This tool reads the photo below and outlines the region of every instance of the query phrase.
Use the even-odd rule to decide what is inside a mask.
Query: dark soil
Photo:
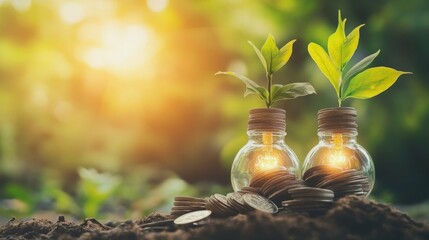
[[[25,221],[17,221],[13,219],[0,228],[0,238],[5,239],[133,239],[193,239],[197,240],[208,239],[234,240],[243,239],[249,240],[256,239],[339,239],[343,240],[372,239],[398,239],[429,240],[429,225],[415,221],[405,214],[384,204],[380,204],[367,200],[362,200],[355,197],[347,197],[337,201],[336,205],[323,216],[317,216],[293,215],[282,213],[275,215],[267,214],[260,212],[253,212],[247,215],[240,215],[224,219],[212,219],[198,226],[186,227],[178,227],[168,221],[161,222],[151,226],[151,223],[171,219],[169,215],[155,213],[144,219],[136,221],[112,222],[103,224],[94,219],[87,219],[81,224],[66,221],[63,217],[59,217],[58,221],[54,222],[41,219],[36,219]]]

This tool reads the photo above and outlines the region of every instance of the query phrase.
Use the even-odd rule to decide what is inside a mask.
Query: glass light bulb
[[[290,173],[294,175],[298,178],[300,177],[300,168],[297,156],[285,142],[284,139],[286,135],[285,128],[285,114],[284,110],[269,108],[271,109],[255,109],[251,110],[249,123],[248,138],[247,144],[240,149],[235,158],[231,170],[231,182],[234,190],[237,191],[243,187],[248,186],[253,173],[278,168],[286,169]]]
[[[327,168],[334,167],[340,171],[337,174],[344,170],[344,176],[355,169],[357,174],[362,174],[359,176],[355,176],[344,179],[338,178],[337,186],[349,186],[356,186],[362,183],[362,195],[368,196],[372,190],[375,182],[375,170],[373,161],[370,155],[362,146],[357,143],[357,126],[355,122],[356,118],[356,111],[351,108],[335,108],[331,109],[324,109],[319,112],[319,131],[318,129],[319,142],[307,155],[303,167],[303,174],[312,167],[319,166],[319,169],[323,169],[323,165]],[[347,196],[347,187],[342,190]],[[365,177],[365,181],[361,180]],[[327,185],[327,188],[332,187]]]

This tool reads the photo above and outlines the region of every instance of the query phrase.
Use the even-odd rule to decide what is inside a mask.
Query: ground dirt
[[[339,239],[343,240],[374,239],[396,239],[429,240],[429,224],[416,222],[407,215],[386,205],[349,196],[338,201],[332,209],[320,216],[311,216],[281,213],[274,215],[254,211],[246,215],[238,215],[234,217],[219,219],[213,218],[196,226],[179,227],[166,220],[171,219],[169,215],[155,213],[144,219],[135,221],[109,222],[103,224],[94,219],[86,219],[81,223],[70,222],[60,216],[57,221],[38,219],[23,221],[12,219],[6,224],[0,227],[0,239],[7,239],[143,239],[189,239],[202,240],[206,239],[233,240],[244,239],[248,240],[259,239],[296,239],[302,240],[313,239]],[[154,225],[150,223],[164,221]]]

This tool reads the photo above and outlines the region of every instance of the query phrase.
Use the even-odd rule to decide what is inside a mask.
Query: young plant
[[[380,50],[366,57],[350,68],[346,71],[347,65],[354,54],[358,46],[360,36],[359,31],[364,24],[358,26],[349,34],[345,36],[345,27],[346,19],[341,19],[341,13],[339,10],[338,15],[338,26],[336,30],[328,39],[328,53],[319,45],[313,42],[308,45],[308,51],[311,57],[317,65],[320,70],[330,81],[336,91],[339,107],[344,100],[348,98],[366,99],[371,98],[383,92],[393,85],[399,77],[404,74],[412,74],[409,72],[398,71],[392,68],[384,67],[375,67],[364,70],[378,55]]]
[[[284,85],[278,84],[273,84],[273,75],[287,63],[292,55],[293,45],[296,40],[291,41],[279,49],[276,44],[274,37],[270,34],[260,50],[253,43],[249,41],[249,43],[253,48],[262,64],[265,70],[266,82],[267,83],[266,88],[259,85],[254,81],[246,77],[233,72],[218,72],[214,75],[219,75],[221,74],[235,77],[242,81],[246,86],[246,90],[244,94],[245,97],[251,94],[255,94],[263,100],[269,109],[276,101],[291,99],[315,93],[314,88],[308,83],[292,83]]]

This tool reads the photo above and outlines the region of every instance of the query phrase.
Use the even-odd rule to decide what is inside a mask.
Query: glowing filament
[[[269,153],[266,155],[260,155],[258,156],[258,160],[256,164],[256,168],[259,170],[267,170],[275,168],[279,166],[279,161],[277,157],[272,155]]]
[[[343,169],[347,169],[351,168],[350,163],[345,155],[343,147],[343,141],[342,134],[337,133],[333,135],[333,152],[330,154],[329,159],[329,164],[339,167]]]
[[[275,168],[279,166],[279,162],[278,157],[272,154],[273,152],[273,134],[270,132],[264,132],[262,136],[262,141],[265,146],[264,149],[264,154],[257,157],[257,161],[256,166],[257,170],[266,170]]]

